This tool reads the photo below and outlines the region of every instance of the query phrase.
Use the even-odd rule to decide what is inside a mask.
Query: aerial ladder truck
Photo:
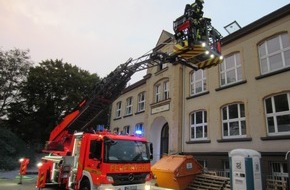
[[[151,172],[150,169],[150,161],[152,158],[152,145],[143,137],[132,135],[118,135],[106,130],[94,131],[89,130],[102,114],[121,93],[125,88],[131,77],[135,72],[157,66],[164,63],[179,64],[187,66],[194,70],[210,68],[222,62],[220,40],[222,36],[216,29],[211,26],[210,19],[202,17],[203,0],[196,0],[195,3],[186,5],[184,14],[178,18],[173,22],[174,38],[171,43],[173,51],[167,52],[154,49],[142,56],[136,59],[131,58],[127,61],[119,66],[106,77],[101,80],[96,86],[92,93],[82,100],[76,108],[65,116],[61,122],[57,125],[51,133],[48,142],[43,151],[50,154],[43,157],[38,170],[37,188],[41,189],[46,187],[51,184],[55,184],[64,189],[77,190],[84,190],[101,189],[112,190],[116,189],[125,190],[150,189]]]

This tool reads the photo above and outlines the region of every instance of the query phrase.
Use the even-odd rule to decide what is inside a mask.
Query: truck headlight
[[[151,186],[147,184],[145,186],[145,190],[150,190],[151,188]]]
[[[43,164],[44,163],[41,162],[37,163],[37,167],[40,168]]]

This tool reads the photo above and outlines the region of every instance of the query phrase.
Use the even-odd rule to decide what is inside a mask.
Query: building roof
[[[261,28],[273,22],[289,15],[290,13],[290,4],[287,5],[263,17],[238,30],[231,34],[223,38],[222,37],[221,43],[222,41],[222,45],[225,45],[248,34]]]

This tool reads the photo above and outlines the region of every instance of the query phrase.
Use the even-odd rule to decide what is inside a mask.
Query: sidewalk
[[[14,170],[10,171],[0,171],[0,180],[7,179],[19,179],[19,170]],[[22,179],[24,180],[29,179],[33,179],[37,177],[37,171],[36,169],[34,170],[28,170],[26,175],[24,175]]]
[[[19,175],[19,170],[15,170],[11,171],[0,171],[0,179],[15,179],[17,175],[18,177]]]

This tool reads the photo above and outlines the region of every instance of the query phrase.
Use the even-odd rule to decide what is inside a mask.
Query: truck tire
[[[90,185],[90,183],[88,179],[86,179],[82,181],[80,185],[80,190],[91,190]]]

